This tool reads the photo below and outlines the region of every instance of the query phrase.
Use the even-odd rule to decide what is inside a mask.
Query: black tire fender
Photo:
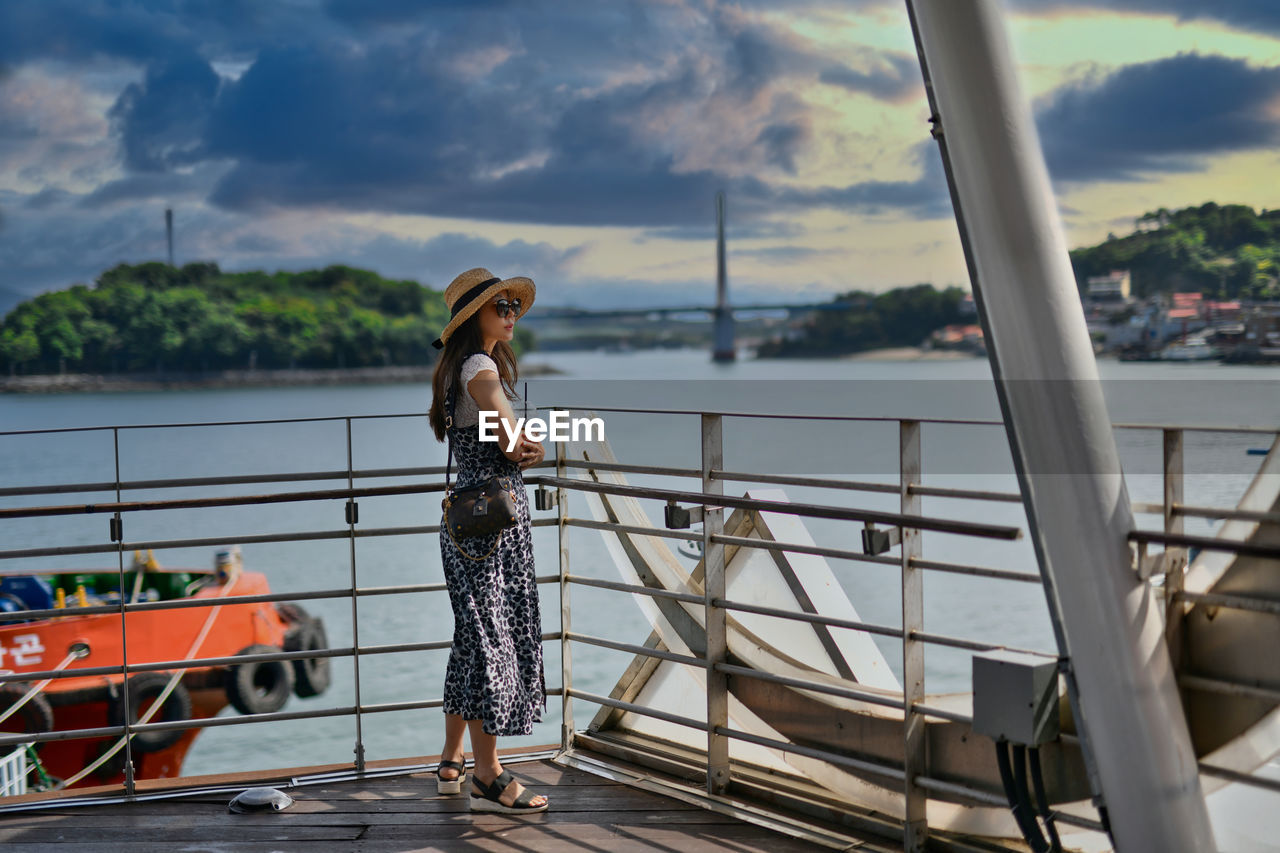
[[[54,727],[54,717],[51,705],[47,697],[42,693],[38,693],[3,724],[5,731],[37,734],[52,731]],[[22,683],[9,682],[0,686],[0,713],[5,712],[26,694],[28,686]],[[22,729],[13,728],[21,721]]]
[[[171,676],[156,672],[146,672],[131,677],[128,682],[128,693],[130,716],[130,724],[136,723],[143,715],[143,704],[149,705],[157,699],[167,685]],[[189,692],[179,680],[162,706],[149,722],[171,722],[191,719],[192,704]],[[132,737],[132,748],[142,752],[155,752],[171,747],[181,739],[186,730],[174,729],[141,732]],[[111,725],[124,725],[124,691],[117,689],[110,698],[108,705],[108,718]]]
[[[239,713],[249,715],[275,712],[283,708],[295,686],[295,673],[290,661],[276,660],[272,661],[250,661],[229,667],[225,683],[225,691],[229,702]],[[276,653],[281,651],[279,647],[257,644],[242,649],[237,655]]]
[[[295,677],[294,693],[301,699],[321,695],[331,684],[331,659],[327,657],[297,659],[292,661]],[[285,642],[285,651],[314,651],[328,649],[328,642],[322,619],[314,618],[300,623],[295,630],[288,635]]]

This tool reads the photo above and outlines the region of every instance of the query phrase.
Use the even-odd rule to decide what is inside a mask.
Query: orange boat
[[[66,615],[0,623],[0,672],[17,674],[120,666],[126,644],[130,665],[328,648],[323,623],[292,603],[233,603],[213,606],[131,611],[125,615],[123,636],[119,613],[76,615],[79,606],[120,603],[120,573],[64,572],[50,576],[7,575],[0,579],[0,609],[16,616],[25,610],[65,609]],[[128,677],[129,712],[134,722],[151,712],[149,723],[214,717],[229,703],[243,714],[278,712],[293,693],[302,698],[321,694],[330,685],[329,657],[139,672]],[[40,685],[39,680],[0,683],[0,704],[0,732],[37,733],[122,725],[125,709],[122,673],[59,677]],[[265,575],[241,570],[238,548],[219,551],[214,570],[164,570],[140,553],[124,575],[129,601],[197,600],[270,593]],[[90,785],[121,782],[126,751],[121,747],[90,773],[83,772],[123,740],[119,736],[48,741],[37,746],[38,765],[53,782]],[[185,757],[201,728],[148,731],[132,736],[135,778],[179,777]],[[169,694],[153,713],[151,708],[180,673]]]

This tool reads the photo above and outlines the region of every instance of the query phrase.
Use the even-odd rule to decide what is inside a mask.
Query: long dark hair
[[[477,351],[484,351],[484,343],[479,324],[479,312],[476,312],[459,326],[448,338],[436,363],[432,380],[433,398],[429,413],[429,424],[437,440],[442,442],[446,439],[445,416],[445,405],[448,381],[458,383],[462,363],[467,356]],[[495,342],[491,355],[497,365],[500,380],[508,400],[515,397],[515,384],[518,378],[518,368],[515,353],[506,341],[499,340]],[[466,389],[459,386],[455,396],[455,407],[459,394],[467,393]]]

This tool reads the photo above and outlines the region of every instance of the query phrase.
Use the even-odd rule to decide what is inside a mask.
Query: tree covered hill
[[[1249,206],[1208,203],[1171,212],[1164,208],[1143,214],[1135,220],[1136,232],[1124,237],[1112,236],[1097,246],[1075,249],[1069,254],[1082,291],[1088,277],[1124,269],[1131,270],[1134,295],[1140,297],[1172,291],[1199,291],[1214,299],[1280,299],[1280,210],[1256,212]]]
[[[853,308],[817,312],[798,337],[774,339],[761,345],[757,350],[758,357],[820,357],[846,354],[879,348],[918,345],[934,330],[963,320],[960,305],[966,291],[954,286],[939,290],[927,283],[876,294],[854,291],[836,296],[832,301],[853,303]]]
[[[222,272],[214,263],[193,263],[179,268],[160,263],[116,266],[102,274],[93,288],[82,285],[39,295],[16,306],[0,323],[0,370],[9,373],[116,373],[300,367],[317,368],[431,364],[437,355],[430,344],[449,318],[442,294],[409,280],[389,281],[370,271],[343,266],[292,273]],[[517,328],[517,349],[531,340]]]

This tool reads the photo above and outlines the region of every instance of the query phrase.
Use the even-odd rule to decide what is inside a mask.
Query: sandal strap
[[[513,803],[513,807],[522,808],[531,807],[532,801],[538,795],[534,793],[526,787],[516,799]]]
[[[504,768],[502,772],[494,781],[491,787],[495,794],[495,798],[501,794],[514,780],[514,778],[509,771]]]
[[[461,772],[465,770],[465,763],[449,760],[442,760],[438,762],[437,774],[440,769],[449,768],[455,769]]]

